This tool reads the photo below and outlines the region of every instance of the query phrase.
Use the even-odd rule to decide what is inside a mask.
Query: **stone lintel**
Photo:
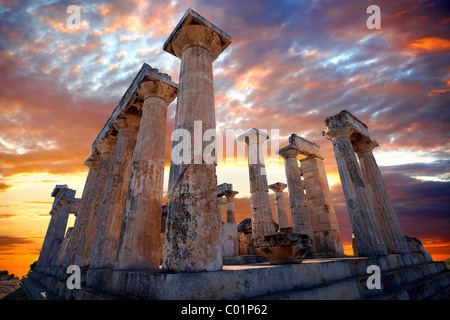
[[[92,156],[92,158],[98,159],[98,153],[97,146],[100,140],[104,139],[106,137],[115,136],[119,135],[113,124],[115,120],[120,117],[126,117],[128,113],[136,115],[140,115],[143,103],[143,99],[138,95],[137,90],[141,83],[147,81],[160,81],[166,85],[178,88],[177,84],[171,81],[171,77],[165,73],[160,73],[158,69],[152,68],[149,64],[144,63],[116,107],[93,143],[91,147],[91,153],[88,159]]]
[[[369,131],[367,125],[346,110],[342,110],[339,114],[325,118],[325,123],[327,127],[327,130],[323,132],[323,136],[328,139],[332,139],[338,132],[344,132],[345,130],[345,135],[349,135],[349,138],[353,141],[361,139],[365,137],[370,138]]]
[[[261,144],[267,140],[269,139],[269,135],[266,133],[258,129],[254,128],[253,128],[248,131],[237,138],[237,140],[241,142],[245,142],[246,144],[253,143],[257,143]]]
[[[195,11],[189,8],[185,13],[166,41],[164,44],[163,49],[167,52],[175,56],[177,56],[172,45],[172,41],[173,41],[176,34],[179,30],[186,26],[195,25],[201,25],[210,29],[214,31],[219,37],[221,46],[217,53],[212,57],[213,61],[231,44],[231,36],[226,33],[203,17]]]
[[[309,156],[316,156],[323,159],[323,158],[320,151],[320,146],[315,143],[314,143],[296,135],[294,132],[289,138],[289,144],[291,144],[295,146],[299,149],[300,153],[308,157]]]

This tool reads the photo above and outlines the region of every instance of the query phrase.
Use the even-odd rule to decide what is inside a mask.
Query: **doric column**
[[[294,233],[307,234],[312,240],[314,237],[311,219],[312,217],[311,206],[309,206],[303,187],[301,178],[301,174],[298,166],[297,157],[300,153],[298,149],[291,145],[285,147],[278,150],[276,153],[283,157],[285,165],[285,170],[287,182],[289,190],[289,201],[290,205],[293,230]]]
[[[66,230],[67,222],[76,191],[68,188],[67,185],[57,185],[51,195],[55,198],[52,209],[50,212],[51,218],[49,224],[37,264],[37,267],[47,267],[51,266],[53,255],[57,252],[53,252],[54,242],[59,239],[62,242]]]
[[[112,269],[115,263],[123,217],[133,161],[133,154],[139,127],[140,117],[128,113],[125,117],[117,118],[112,125],[118,132],[117,140],[105,190],[91,255],[89,269]]]
[[[388,253],[393,254],[408,253],[410,252],[404,235],[402,231],[397,217],[380,171],[372,152],[373,148],[377,147],[378,143],[371,139],[361,139],[353,142],[353,147],[358,156],[360,167],[370,193],[374,207],[376,216],[380,224],[383,237]]]
[[[226,222],[231,222],[236,223],[235,210],[234,198],[239,192],[231,190],[228,190],[224,192],[226,199],[227,217]]]
[[[274,234],[276,230],[272,215],[268,190],[268,186],[262,150],[262,144],[270,138],[266,133],[254,128],[238,137],[238,141],[245,142],[248,147],[248,156],[249,178],[250,182],[252,231],[252,237],[257,238],[268,235]]]
[[[88,267],[90,262],[91,252],[102,204],[104,194],[113,157],[113,154],[116,142],[116,138],[105,138],[99,141],[96,148],[100,153],[100,158],[91,197],[89,197],[89,201],[86,213],[85,222],[83,223],[74,264],[82,268]]]
[[[160,241],[163,192],[163,183],[165,156],[165,136],[167,116],[167,107],[176,98],[177,88],[167,75],[157,73],[152,80],[141,83],[137,91],[139,95],[144,101],[142,108],[142,115],[133,158],[133,165],[126,202],[118,251],[116,269],[123,270],[145,270],[158,269],[161,256]]]
[[[350,125],[346,113],[341,112],[340,114],[330,117],[326,119],[327,130],[323,133],[326,138],[332,141],[343,190],[353,229],[357,251],[359,256],[370,256],[387,255],[386,249],[378,220],[376,218],[369,191],[367,187],[354,152],[350,138],[355,129]]]
[[[288,220],[288,216],[284,197],[284,193],[283,191],[287,186],[288,185],[280,182],[278,182],[268,186],[269,188],[270,189],[274,191],[275,195],[275,202],[277,221],[278,224],[280,229],[282,228],[286,228],[290,227],[290,224]]]
[[[69,242],[65,253],[63,259],[62,264],[64,271],[70,265],[74,263],[79,244],[82,227],[87,219],[86,216],[90,197],[93,193],[94,185],[97,172],[99,164],[99,154],[93,155],[91,154],[84,163],[89,169],[81,199],[81,203],[79,208],[76,214],[76,218]]]
[[[202,155],[208,142],[203,141],[204,132],[215,135],[215,113],[212,63],[231,42],[231,38],[226,34],[194,11],[189,9],[183,17],[164,45],[164,50],[181,59],[178,96],[174,132],[181,131],[190,135],[190,151],[182,150],[190,154],[188,163],[175,164],[172,156],[169,178],[168,195],[168,215],[166,225],[166,237],[162,269],[169,271],[182,272],[213,271],[222,269],[220,233],[216,207],[217,195],[216,189],[217,183],[215,163],[205,162]],[[180,142],[174,142],[173,147]],[[187,139],[185,134],[182,139]]]

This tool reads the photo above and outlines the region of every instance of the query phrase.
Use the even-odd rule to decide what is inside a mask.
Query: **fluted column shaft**
[[[90,262],[91,252],[102,204],[109,173],[113,157],[113,154],[116,140],[112,138],[106,138],[98,142],[97,148],[101,155],[93,187],[92,194],[89,198],[85,219],[80,234],[78,246],[75,259],[75,264],[82,268],[88,267]]]
[[[181,59],[179,89],[174,131],[182,129],[190,134],[191,155],[190,162],[177,165],[171,163],[169,182],[168,200],[168,214],[166,222],[166,237],[162,269],[170,271],[183,272],[213,271],[222,269],[222,262],[220,232],[217,211],[217,181],[215,163],[207,163],[203,157],[204,146],[210,143],[202,140],[206,129],[215,134],[215,113],[212,62],[218,55],[217,50],[221,45],[219,37],[215,31],[205,25],[182,25],[176,32],[170,43],[174,50],[177,57]],[[202,129],[195,130],[195,123],[200,125]]]
[[[226,196],[227,220],[225,221],[230,222],[236,223],[235,211],[235,207],[234,200],[236,193],[237,195],[239,193],[236,191],[227,190],[229,191],[225,191],[224,195]]]
[[[246,133],[239,137],[238,140],[246,143],[248,147],[248,163],[249,173],[251,210],[252,228],[252,237],[257,238],[276,233],[276,228],[273,219],[271,210],[267,179],[262,149],[262,144],[269,138],[268,135],[263,132],[256,129],[251,129]]]
[[[275,195],[275,202],[277,221],[278,224],[280,229],[282,228],[286,228],[290,227],[290,223],[289,223],[286,205],[283,191],[287,186],[286,184],[278,183],[270,185],[269,184],[269,188],[274,191]]]
[[[288,146],[278,150],[278,154],[284,158],[285,170],[287,182],[289,190],[289,200],[291,212],[292,225],[294,233],[306,234],[312,239],[314,239],[311,216],[313,214],[309,211],[312,209],[309,205],[302,185],[301,174],[299,170],[297,159],[300,150],[290,146]]]
[[[410,251],[396,214],[380,171],[371,149],[379,145],[375,142],[370,140],[368,141],[353,142],[353,147],[358,156],[361,169],[363,175],[370,193],[376,216],[379,222],[386,247],[388,253],[392,254],[409,253]]]
[[[86,215],[90,197],[93,193],[94,185],[99,163],[99,158],[94,158],[91,154],[86,160],[84,164],[89,168],[88,174],[86,180],[81,199],[81,205],[76,215],[75,223],[74,224],[69,243],[62,259],[62,263],[63,269],[67,269],[68,266],[74,263],[79,244],[82,227],[86,220]]]
[[[38,267],[50,266],[52,259],[52,250],[55,240],[59,239],[63,240],[65,232],[70,211],[71,207],[71,203],[67,200],[63,199],[59,201],[57,210],[52,210],[50,213],[51,217],[47,231],[44,240],[40,254],[37,264]]]
[[[162,82],[154,80],[142,83],[137,91],[144,100],[142,108],[142,115],[133,158],[133,164],[127,197],[118,251],[116,269],[125,270],[147,270],[158,269],[161,256],[160,243],[161,222],[165,152],[165,134],[167,115],[167,106],[176,97],[176,88]]]
[[[119,132],[109,173],[102,204],[94,241],[91,256],[89,269],[112,269],[115,264],[123,217],[133,161],[133,154],[137,137],[140,117],[128,114],[126,118],[117,118],[113,124],[114,128]]]
[[[356,247],[359,255],[364,256],[386,255],[387,253],[382,234],[379,222],[376,218],[374,208],[371,199],[370,194],[355,156],[350,138],[350,130],[345,129],[338,132],[327,132],[332,141],[341,181],[353,229]]]

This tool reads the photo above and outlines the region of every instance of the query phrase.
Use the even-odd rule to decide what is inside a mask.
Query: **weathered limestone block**
[[[364,138],[353,141],[353,147],[358,156],[361,169],[363,175],[369,190],[374,207],[376,216],[379,221],[387,251],[391,254],[409,253],[409,248],[406,240],[399,223],[397,215],[394,209],[382,176],[372,151],[379,143],[367,137]]]
[[[305,158],[300,159],[300,171],[304,179],[302,184],[305,188],[307,198],[309,202],[314,208],[314,214],[312,218],[314,237],[313,241],[318,252],[329,254],[344,255],[344,252],[337,220],[331,196],[323,160],[320,156],[311,154]]]
[[[280,182],[278,182],[268,186],[269,188],[270,189],[274,191],[275,195],[275,201],[277,221],[278,224],[280,229],[282,228],[286,228],[291,227],[290,223],[289,223],[287,211],[283,191],[287,186],[288,185]]]
[[[289,233],[278,233],[276,234],[264,236],[264,243],[255,244],[256,250],[262,254],[271,264],[287,264],[300,263],[308,252],[313,246],[311,238],[307,235],[303,234]]]
[[[85,268],[89,266],[92,248],[93,243],[100,213],[106,186],[113,157],[113,154],[116,142],[116,137],[110,137],[99,141],[97,148],[101,155],[93,187],[92,194],[89,198],[89,202],[87,206],[87,210],[85,216],[85,220],[80,231],[79,241],[74,264],[78,265],[81,268]]]
[[[89,269],[112,269],[115,264],[123,217],[133,162],[133,154],[139,127],[140,117],[133,115],[128,115],[125,117],[117,118],[113,125],[118,132],[117,140],[105,190],[95,237],[93,245]]]
[[[252,236],[256,238],[275,233],[276,229],[273,221],[268,190],[267,177],[265,173],[265,168],[262,150],[262,144],[270,138],[266,133],[254,128],[238,137],[238,141],[247,143],[248,149],[248,160],[250,187],[250,191],[252,230]]]
[[[165,137],[167,106],[175,99],[177,92],[177,86],[169,80],[167,75],[159,74],[156,69],[149,81],[142,82],[138,89],[138,93],[144,101],[142,108],[142,115],[133,158],[133,163],[123,219],[117,256],[116,269],[133,271],[159,269],[161,246],[161,226],[165,153]]]
[[[357,251],[359,255],[366,256],[372,256],[387,255],[386,247],[384,243],[380,225],[376,217],[370,194],[354,153],[350,137],[354,134],[359,135],[368,134],[368,130],[356,118],[345,110],[337,115],[327,118],[325,121],[327,129],[323,134],[326,138],[332,141],[342,185],[353,229]]]
[[[197,151],[198,147],[194,142],[194,121],[201,124],[201,132],[195,132],[202,137],[207,130],[216,130],[212,63],[231,42],[231,37],[209,22],[190,8],[185,14],[164,45],[164,50],[181,59],[178,96],[174,130],[184,129],[191,134],[191,148],[190,163],[175,164],[172,160],[170,169],[168,193],[168,213],[166,227],[166,237],[162,269],[167,271],[184,272],[213,271],[222,269],[222,262],[219,221],[217,215],[217,180],[215,168],[215,163],[208,163],[204,161],[202,154],[209,142],[202,139],[200,155]],[[179,142],[174,142],[174,146]]]
[[[252,238],[252,223],[250,218],[247,218],[245,219],[239,223],[237,227],[239,235],[239,255],[254,255],[258,254],[256,250],[253,246],[249,246]]]
[[[239,255],[239,237],[238,233],[237,224],[232,222],[221,222],[221,236],[222,256],[224,257],[231,256],[235,256]]]

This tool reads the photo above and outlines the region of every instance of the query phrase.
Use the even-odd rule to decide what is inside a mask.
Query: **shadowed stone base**
[[[57,299],[52,294],[67,299],[87,300],[122,299],[190,299],[321,299],[442,299],[443,294],[448,294],[450,283],[450,272],[446,267],[444,262],[432,262],[426,253],[392,255],[381,257],[357,257],[314,259],[305,259],[299,264],[273,265],[267,263],[257,263],[249,265],[225,265],[222,271],[213,272],[177,273],[166,273],[159,271],[145,271],[141,272],[115,271],[111,274],[109,270],[96,270],[88,272],[88,282],[102,278],[111,280],[109,281],[100,280],[105,286],[103,290],[81,283],[81,290],[67,290],[64,279],[36,272],[30,272],[28,276],[23,278],[25,282],[33,281],[38,287],[38,299]],[[381,289],[369,289],[366,283],[369,276],[366,269],[371,265],[378,265],[381,270]],[[29,299],[37,299],[32,296],[27,293]]]
[[[252,239],[251,245],[255,247],[257,251],[261,253],[271,264],[290,264],[301,263],[305,256],[312,247],[312,240],[308,235],[293,233],[277,233],[277,234],[265,236],[261,238]]]

